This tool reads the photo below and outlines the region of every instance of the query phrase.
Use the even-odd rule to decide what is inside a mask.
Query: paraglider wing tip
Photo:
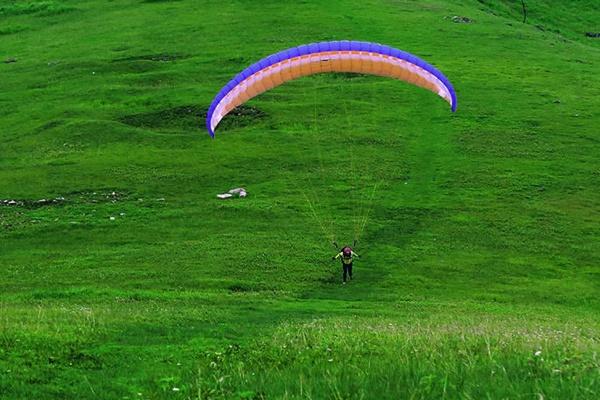
[[[207,112],[207,114],[205,122],[205,126],[208,133],[213,139],[215,135],[214,130],[212,123],[213,116],[214,110],[214,102],[215,104],[214,100]]]
[[[215,135],[214,131],[207,123],[206,129],[207,127],[207,131],[211,138],[214,139]]]
[[[451,87],[450,89],[451,93],[451,110],[452,112],[456,112],[457,108],[457,96],[455,90],[454,92],[454,88]]]

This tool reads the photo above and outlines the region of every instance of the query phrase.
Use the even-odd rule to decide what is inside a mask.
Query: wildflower
[[[534,356],[539,357],[542,353],[542,351],[541,350],[537,350],[534,354]]]
[[[171,389],[175,392],[181,391],[180,390],[180,389],[176,387],[174,387]]]

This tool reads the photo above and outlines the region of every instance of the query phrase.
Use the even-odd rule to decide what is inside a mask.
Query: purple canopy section
[[[257,72],[279,62],[292,58],[310,54],[332,51],[362,51],[376,53],[394,57],[416,65],[430,73],[440,80],[447,88],[451,96],[451,106],[452,112],[456,112],[457,104],[456,93],[450,81],[437,69],[420,58],[407,52],[388,46],[376,43],[357,41],[341,40],[343,41],[334,41],[314,43],[290,48],[268,56],[245,69],[237,75],[220,90],[213,100],[208,110],[206,120],[206,125],[209,135],[214,138],[215,134],[211,127],[211,122],[212,116],[216,108],[223,98],[240,83]]]

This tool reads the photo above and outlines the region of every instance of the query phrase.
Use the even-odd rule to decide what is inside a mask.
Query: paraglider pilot
[[[352,269],[353,257],[360,258],[352,249],[350,246],[344,246],[338,254],[332,257],[332,261],[338,258],[342,258],[341,259],[343,270],[343,284],[345,284],[348,276],[351,281],[352,279]]]

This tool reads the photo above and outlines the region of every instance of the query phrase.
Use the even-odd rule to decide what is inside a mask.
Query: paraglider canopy
[[[355,41],[332,41],[309,44],[291,48],[266,57],[245,69],[220,90],[213,100],[207,113],[206,126],[209,134],[214,138],[214,132],[218,124],[230,111],[254,97],[270,89],[297,78],[318,73],[335,72],[347,72],[377,75],[402,80],[431,91],[441,97],[449,103],[453,112],[457,109],[456,94],[450,81],[437,69],[423,60],[409,53],[387,46],[375,43]]]

